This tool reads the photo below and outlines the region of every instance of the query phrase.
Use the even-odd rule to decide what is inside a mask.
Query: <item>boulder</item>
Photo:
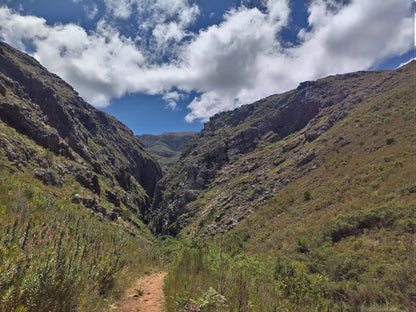
[[[55,176],[55,175],[50,169],[40,168],[42,167],[38,167],[33,170],[33,171],[36,178],[40,180],[46,185],[50,185],[62,187],[63,183],[60,177]]]

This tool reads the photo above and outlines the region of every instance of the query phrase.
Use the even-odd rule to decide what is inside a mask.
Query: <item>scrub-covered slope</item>
[[[143,222],[142,212],[148,209],[156,182],[161,176],[161,168],[144,150],[142,145],[129,129],[114,118],[97,110],[82,100],[70,86],[56,76],[50,73],[31,57],[0,42],[0,311],[96,311],[110,302],[112,298],[124,288],[123,283],[146,269],[146,263],[150,263],[148,251],[152,237]]]
[[[223,311],[414,311],[416,300],[415,278],[416,184],[415,145],[416,61],[394,71],[362,72],[334,76],[302,84],[295,90],[213,117],[198,137],[192,140],[179,162],[158,184],[154,207],[159,207],[154,220],[155,228],[162,232],[191,237],[191,242],[178,258],[167,277],[166,287],[168,307],[178,310],[197,306],[202,309],[207,302]]]

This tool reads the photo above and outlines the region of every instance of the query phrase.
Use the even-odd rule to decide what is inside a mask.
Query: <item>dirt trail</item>
[[[153,274],[144,276],[139,279],[132,288],[127,291],[127,296],[123,299],[117,304],[117,312],[163,312],[162,308],[164,303],[163,284],[163,280],[166,275],[165,271]]]

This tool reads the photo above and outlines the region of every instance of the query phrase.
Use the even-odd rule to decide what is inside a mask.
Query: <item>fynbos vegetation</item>
[[[22,306],[28,311],[95,311],[107,300],[120,292],[120,283],[126,273],[126,269],[137,274],[146,267],[144,263],[149,262],[145,250],[148,243],[144,240],[135,238],[123,231],[120,227],[101,222],[87,212],[83,207],[55,199],[53,196],[45,194],[38,189],[19,182],[9,174],[3,174],[0,180],[0,229],[1,233],[0,246],[0,311],[15,311]]]

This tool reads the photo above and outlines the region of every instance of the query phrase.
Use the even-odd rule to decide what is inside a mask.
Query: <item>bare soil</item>
[[[117,305],[117,312],[162,312],[163,310],[164,299],[163,286],[163,281],[166,274],[165,272],[160,272],[141,277],[135,284],[132,288],[128,290],[125,298],[120,301]]]

